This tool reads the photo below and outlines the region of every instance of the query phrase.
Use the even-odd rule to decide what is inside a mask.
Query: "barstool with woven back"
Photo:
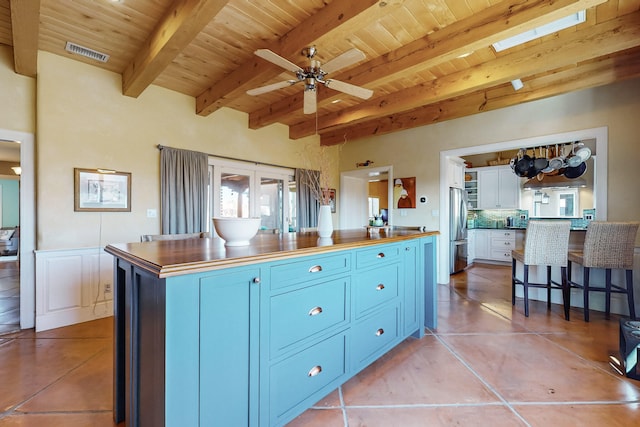
[[[547,307],[550,308],[551,300],[551,290],[561,290],[563,295],[563,304],[565,319],[569,321],[570,295],[567,277],[567,254],[571,222],[564,220],[530,220],[527,225],[524,250],[517,249],[512,251],[512,304],[515,305],[515,288],[517,283],[524,286],[524,300],[525,316],[529,317],[529,298],[528,293],[529,287],[542,288],[547,288]],[[529,281],[529,266],[546,266],[546,283],[533,283]],[[561,277],[561,283],[552,281],[551,274],[551,267],[560,267]],[[524,272],[522,280],[516,277],[516,261],[524,263]]]
[[[605,292],[605,309],[606,319],[610,317],[611,293],[618,293],[627,294],[629,316],[634,320],[636,319],[633,289],[633,256],[636,236],[640,222],[616,222],[592,221],[587,228],[583,251],[570,251],[568,255],[569,267],[569,283],[571,287],[583,289],[584,299],[584,320],[589,322],[589,292]],[[593,268],[605,270],[605,282],[603,286],[593,286],[590,282],[590,273]],[[611,276],[614,269],[620,269],[625,271],[626,281],[626,286],[612,284]],[[571,263],[576,263],[582,265],[583,277],[581,284],[571,279]]]

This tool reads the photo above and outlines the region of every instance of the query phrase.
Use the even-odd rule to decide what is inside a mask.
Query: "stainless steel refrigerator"
[[[467,196],[465,190],[456,188],[450,188],[450,273],[455,273],[464,269],[467,265],[467,248],[468,244],[467,237]]]

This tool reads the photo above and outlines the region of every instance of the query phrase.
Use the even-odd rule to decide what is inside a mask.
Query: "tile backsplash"
[[[515,210],[477,210],[469,211],[467,218],[467,222],[468,228],[502,228],[507,226],[507,218],[512,217],[512,227],[519,228],[526,228],[529,218],[529,214],[528,210],[513,209]],[[584,209],[582,218],[567,218],[571,221],[573,229],[585,229],[591,220],[595,219],[595,209]],[[561,218],[548,218],[550,220]]]

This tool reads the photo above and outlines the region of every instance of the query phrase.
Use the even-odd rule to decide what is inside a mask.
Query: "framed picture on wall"
[[[412,208],[416,207],[416,177],[410,177],[408,178],[397,178],[394,180],[393,197],[394,207],[401,209]]]
[[[97,169],[88,169],[74,168],[74,211],[81,212],[131,212],[131,173]]]

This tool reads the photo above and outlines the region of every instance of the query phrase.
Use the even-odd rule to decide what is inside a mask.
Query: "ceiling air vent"
[[[71,42],[66,42],[65,50],[72,53],[81,55],[100,62],[106,63],[110,56],[106,54],[102,53],[86,47],[81,46]]]

